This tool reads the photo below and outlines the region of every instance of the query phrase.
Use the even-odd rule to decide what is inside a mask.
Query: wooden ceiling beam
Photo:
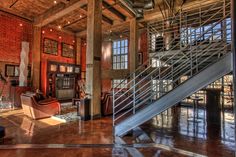
[[[123,0],[119,0],[120,6],[126,10],[127,10],[128,13],[133,17],[134,17],[138,14],[134,11],[135,10],[130,7],[132,6],[130,6]]]
[[[111,25],[113,25],[113,20],[104,15],[102,15],[102,20],[107,23]],[[81,8],[79,11],[85,15],[86,18],[87,14],[87,5],[85,5],[82,7]],[[78,21],[76,23],[81,20],[79,19],[75,21]],[[74,24],[73,21],[72,23]]]
[[[43,14],[36,18],[35,19],[34,25],[39,26],[44,26],[60,18],[61,18],[71,12],[87,4],[87,0],[81,0],[71,4],[72,3],[68,3],[68,5],[63,4],[65,3],[60,3],[50,9]]]
[[[112,20],[106,16],[104,15],[102,15],[102,20],[107,23],[111,25],[113,25],[113,20]]]
[[[13,16],[15,16],[30,22],[33,22],[33,19],[22,15],[12,10],[3,8],[0,8],[0,11],[5,13],[10,14]]]
[[[104,8],[108,10],[115,15],[120,19],[124,21],[126,20],[126,16],[124,15],[116,9],[106,2],[104,1],[103,0],[102,4],[104,7]]]
[[[117,28],[129,26],[130,20],[126,20],[125,22],[120,23],[109,26],[104,26],[106,27],[102,26],[102,31],[104,34],[104,32],[112,30],[113,31],[114,29],[114,32]],[[76,35],[78,37],[82,37],[86,36],[87,30],[83,30],[85,31],[77,32]]]

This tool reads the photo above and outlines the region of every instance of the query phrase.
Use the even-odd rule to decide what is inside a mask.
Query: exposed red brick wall
[[[1,61],[20,64],[21,41],[26,41],[30,43],[30,55],[31,55],[33,32],[32,23],[29,22],[9,14],[4,13],[0,12],[0,61]]]
[[[106,92],[111,90],[112,84],[111,79],[102,79],[102,92]]]
[[[102,45],[102,53],[101,62],[101,66],[102,70],[108,70],[112,69],[112,42],[110,41],[106,41],[108,42],[103,42]]]
[[[81,71],[85,72],[86,70],[86,41],[82,40],[81,47]]]
[[[5,64],[10,64],[19,65],[20,63],[21,41],[25,41],[29,42],[30,48],[29,58],[29,62],[31,63],[32,49],[33,30],[33,26],[32,23],[23,19],[10,14],[5,13],[0,11],[0,71],[1,69],[3,75],[5,76]],[[3,95],[7,97],[9,94],[9,82],[8,84],[4,90]],[[2,84],[0,81],[0,89],[1,91]],[[15,79],[19,79],[17,78],[11,78],[7,80]]]
[[[148,58],[148,48],[147,37],[147,33],[148,32],[144,31],[140,33],[139,44],[139,52],[141,52],[143,57],[143,64]]]
[[[57,30],[49,28],[43,28],[42,31],[41,51],[41,88],[42,92],[46,94],[47,84],[47,65],[48,61],[54,61],[64,63],[69,63],[74,64],[75,62],[75,58],[72,58],[62,57],[62,42],[72,45],[75,47],[75,36],[67,34]],[[56,55],[52,55],[43,53],[43,42],[44,38],[47,38],[52,39],[58,41],[58,54]]]

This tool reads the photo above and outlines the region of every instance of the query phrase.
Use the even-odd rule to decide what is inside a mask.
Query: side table
[[[72,105],[76,105],[77,109],[77,114],[79,117],[79,114],[80,116],[79,111],[81,100],[80,98],[73,98],[72,101]]]

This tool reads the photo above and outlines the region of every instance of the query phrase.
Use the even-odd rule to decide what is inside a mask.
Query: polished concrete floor
[[[4,140],[4,144],[0,145],[0,157],[9,157],[38,156],[42,157],[51,156],[83,156],[81,157],[88,156],[135,156],[160,157],[169,156],[167,157],[203,156],[222,157],[220,156],[233,157],[235,148],[234,135],[234,120],[233,115],[230,111],[223,113],[221,126],[211,126],[211,128],[207,127],[206,120],[205,109],[199,109],[198,111],[200,119],[193,119],[193,112],[192,108],[184,107],[178,107],[174,109],[170,109],[162,114],[154,118],[140,127],[138,131],[117,140],[127,144],[119,145],[113,145],[112,126],[112,121],[110,117],[106,117],[101,119],[90,121],[82,121],[78,120],[72,122],[64,123],[51,119],[41,120],[39,121],[30,119],[24,116],[22,110],[1,113],[0,124],[1,125],[6,127],[6,136]]]

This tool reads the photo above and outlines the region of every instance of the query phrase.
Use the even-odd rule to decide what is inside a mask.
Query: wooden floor
[[[21,110],[17,110],[13,111],[0,113],[0,125],[6,127],[6,136],[4,140],[4,144],[0,145],[0,157],[47,157],[55,156],[58,157],[88,157],[97,156],[101,157],[112,156],[117,153],[121,156],[129,156],[166,157],[205,156],[219,157],[218,156],[234,157],[234,150],[232,150],[234,143],[229,144],[225,143],[219,136],[212,139],[199,137],[198,133],[189,137],[190,136],[179,136],[184,133],[182,129],[178,130],[179,126],[183,126],[183,122],[180,121],[170,127],[164,124],[161,128],[154,124],[153,120],[140,127],[146,132],[148,136],[155,140],[151,143],[136,142],[134,136],[127,136],[122,139],[127,143],[123,145],[113,145],[112,126],[112,122],[111,117],[107,117],[96,120],[86,121],[82,121],[78,120],[73,122],[63,123],[59,121],[51,119],[37,120],[32,120],[25,116]]]

